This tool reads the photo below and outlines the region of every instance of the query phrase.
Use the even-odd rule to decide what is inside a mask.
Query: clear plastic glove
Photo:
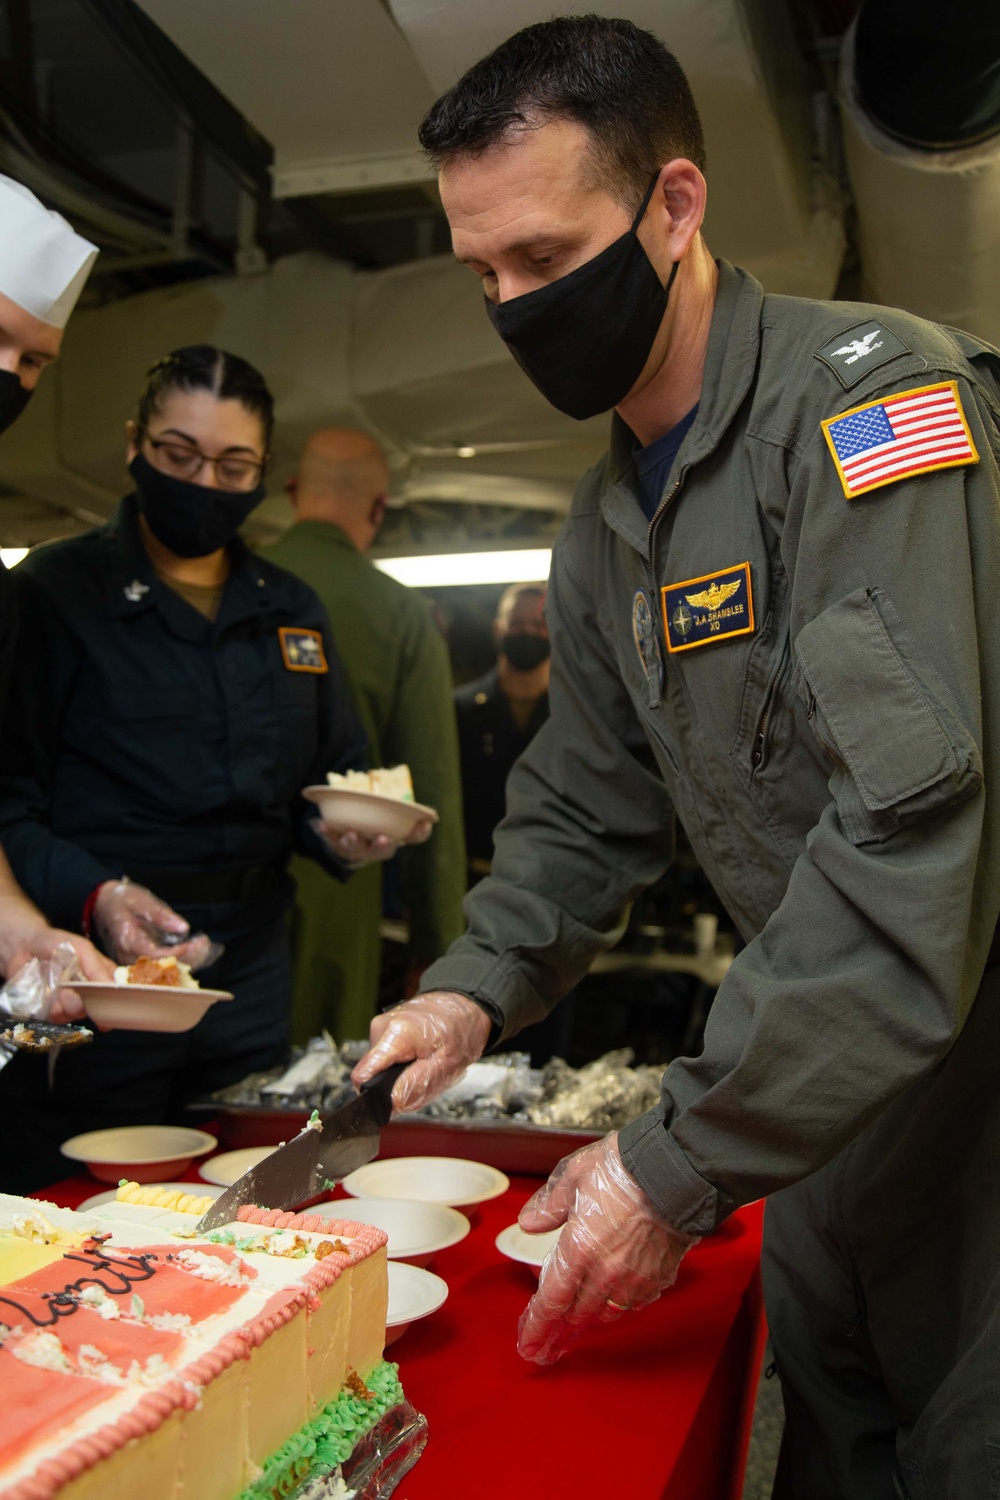
[[[527,1233],[540,1233],[565,1226],[542,1266],[538,1290],[519,1319],[518,1348],[523,1358],[542,1364],[554,1364],[589,1326],[616,1321],[624,1312],[648,1306],[674,1283],[681,1258],[698,1239],[674,1230],[654,1210],[640,1187],[624,1166],[618,1148],[617,1131],[563,1159],[518,1215],[520,1227]]]
[[[215,943],[204,933],[191,935],[188,922],[149,890],[124,878],[119,881],[107,881],[100,888],[93,914],[93,928],[105,951],[120,964],[132,964],[139,956],[174,957],[190,966],[192,970],[202,969],[217,961],[224,951],[222,945]]]
[[[463,995],[433,991],[410,1000],[373,1019],[370,1034],[372,1046],[352,1071],[352,1079],[357,1087],[394,1063],[412,1062],[393,1087],[392,1100],[396,1111],[416,1110],[456,1082],[469,1064],[478,1060],[490,1039],[491,1023],[484,1009]]]
[[[25,938],[22,946],[11,960],[8,979],[0,991],[0,1009],[21,1020],[48,1020],[58,1024],[77,1021],[84,1017],[85,1009],[79,996],[71,987],[74,981],[82,979],[107,981],[113,978],[114,965],[85,939],[77,935],[46,927]]]
[[[370,839],[355,831],[335,828],[316,819],[312,825],[336,855],[352,868],[357,869],[372,863],[389,861],[401,847],[425,843],[430,836],[434,825],[426,820],[417,823],[405,840],[399,841],[382,834]]]
[[[24,947],[10,962],[10,978],[0,991],[0,1011],[19,1020],[38,1020],[58,1023],[75,1022],[85,1015],[84,1006],[72,986],[75,980],[109,980],[114,974],[114,965],[83,938],[47,926],[24,940]]]

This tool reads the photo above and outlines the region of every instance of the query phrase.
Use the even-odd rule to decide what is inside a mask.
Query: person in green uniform
[[[318,431],[308,440],[289,488],[296,522],[265,555],[309,583],[325,604],[344,669],[369,742],[370,765],[409,764],[417,800],[436,809],[441,817],[427,843],[408,849],[403,856],[404,893],[409,922],[409,970],[411,987],[424,966],[442,954],[463,929],[461,904],[466,883],[458,751],[448,651],[426,599],[377,570],[365,556],[381,527],[389,484],[389,470],[379,445],[363,431],[339,428]],[[335,891],[302,859],[292,869],[299,887],[293,923],[295,1039],[302,1042],[325,1027],[339,1039],[364,1037],[376,1008],[381,958],[382,870],[371,865]]]
[[[1000,1185],[1000,803],[992,782],[1000,752],[1000,353],[974,337],[894,309],[766,295],[753,277],[712,256],[701,232],[707,192],[698,112],[680,66],[655,37],[620,19],[566,17],[519,32],[476,66],[430,110],[420,136],[437,161],[455,254],[481,277],[488,316],[550,403],[579,419],[613,408],[610,451],[582,480],[554,552],[547,607],[552,646],[551,717],[512,772],[491,875],[467,897],[468,934],[422,977],[422,994],[372,1023],[373,1046],[354,1078],[412,1059],[394,1088],[397,1105],[421,1103],[481,1053],[547,1012],[613,938],[618,911],[669,864],[676,814],[746,943],[719,989],[699,1056],[672,1062],[655,1109],[563,1162],[520,1216],[529,1233],[564,1226],[520,1326],[521,1353],[544,1364],[584,1330],[646,1305],[673,1283],[682,1255],[742,1204],[767,1196],[763,1282],[787,1416],[774,1493],[781,1500],[994,1500],[1000,1490]]]

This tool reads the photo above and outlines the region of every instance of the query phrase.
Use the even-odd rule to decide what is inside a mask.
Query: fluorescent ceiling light
[[[552,550],[545,548],[418,556],[380,559],[375,563],[379,569],[409,587],[432,587],[542,581],[548,578]]]
[[[0,560],[6,568],[10,569],[14,567],[19,563],[27,556],[29,549],[25,547],[20,547],[16,548],[0,548]]]

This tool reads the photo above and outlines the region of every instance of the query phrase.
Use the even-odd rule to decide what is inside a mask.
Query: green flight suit
[[[700,1055],[669,1066],[658,1107],[619,1132],[624,1161],[663,1216],[683,1231],[710,1234],[736,1206],[769,1194],[764,1287],[789,1418],[775,1495],[795,1500],[996,1499],[1000,1492],[1000,975],[989,953],[1000,910],[1000,801],[991,781],[1000,749],[1000,353],[971,337],[894,310],[766,295],[751,277],[722,263],[698,414],[680,448],[652,523],[639,508],[631,432],[615,417],[610,452],[582,481],[555,549],[547,607],[552,641],[551,717],[512,772],[492,872],[466,899],[469,931],[424,977],[425,988],[464,991],[492,1014],[497,1040],[542,1017],[615,934],[617,913],[669,863],[674,812],[747,943],[717,993]],[[862,408],[838,433],[837,463],[821,424]]]
[[[315,520],[294,524],[264,555],[310,583],[327,608],[337,649],[369,741],[371,766],[407,763],[411,769],[417,800],[436,808],[441,817],[428,842],[403,854],[405,893],[410,922],[410,954],[423,962],[439,956],[463,929],[461,906],[466,883],[459,764],[450,668],[446,645],[425,599],[376,569],[336,526]],[[298,859],[291,868],[299,888],[292,930],[295,965],[293,1036],[300,1043],[326,1026],[337,1039],[365,1037],[376,1005],[381,953],[382,867],[365,867],[340,887]]]

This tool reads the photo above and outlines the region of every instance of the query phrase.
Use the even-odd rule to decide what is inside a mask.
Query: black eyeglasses
[[[210,457],[196,448],[168,439],[156,439],[144,433],[144,439],[157,455],[158,465],[163,471],[182,480],[193,481],[206,464],[211,465],[219,488],[234,491],[246,491],[254,489],[259,483],[266,469],[266,462],[235,456]]]

